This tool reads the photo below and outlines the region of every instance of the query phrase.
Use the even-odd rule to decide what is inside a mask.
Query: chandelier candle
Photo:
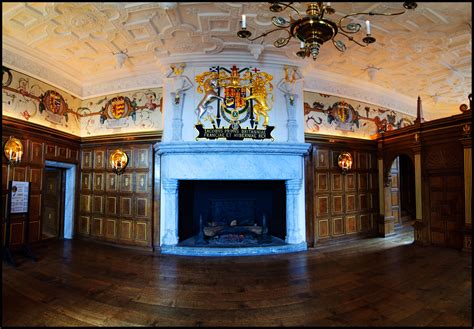
[[[246,27],[246,15],[242,15],[242,28],[245,29]]]
[[[370,21],[368,20],[366,20],[366,26],[367,34],[370,35],[371,33],[370,25]]]

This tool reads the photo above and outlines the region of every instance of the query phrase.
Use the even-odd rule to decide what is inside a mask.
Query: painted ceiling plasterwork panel
[[[344,54],[339,52],[329,43],[323,45],[316,61],[310,59],[300,60],[294,54],[299,46],[298,42],[292,41],[285,47],[278,49],[271,44],[278,38],[278,32],[264,37],[261,54],[259,45],[252,45],[236,36],[242,14],[246,14],[248,27],[255,35],[270,29],[272,13],[268,9],[268,3],[230,3],[212,2],[156,3],[9,3],[2,2],[2,47],[3,63],[64,88],[77,96],[85,98],[131,88],[147,88],[159,85],[168,63],[182,59],[207,61],[225,57],[227,53],[232,53],[232,59],[255,60],[280,59],[281,63],[292,62],[301,67],[305,77],[305,87],[321,92],[330,92],[334,87],[334,81],[344,81],[341,91],[352,93],[351,98],[402,109],[408,104],[414,104],[407,112],[414,111],[417,95],[422,97],[425,115],[429,119],[458,114],[459,104],[465,103],[472,86],[472,4],[468,2],[444,3],[418,3],[418,8],[399,16],[387,17],[371,16],[372,34],[378,41],[366,49],[346,42],[348,50]],[[372,11],[392,12],[402,10],[402,3],[336,3],[332,4],[337,13],[328,17],[335,20],[351,12]],[[128,57],[121,68],[117,67],[114,54],[125,50]],[[381,104],[383,96],[367,96],[375,89],[390,98],[389,104]],[[331,77],[326,84],[320,77]],[[356,22],[363,23],[367,17],[362,17]],[[298,3],[299,8],[304,8],[303,3]],[[397,99],[401,99],[401,103],[395,104]]]

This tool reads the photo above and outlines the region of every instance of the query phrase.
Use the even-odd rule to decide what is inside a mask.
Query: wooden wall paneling
[[[84,193],[91,193],[92,191],[92,182],[93,184],[92,173],[90,172],[81,171],[81,192]]]
[[[326,238],[330,236],[330,223],[328,218],[324,218],[326,219],[319,219],[318,222],[318,238]]]
[[[332,231],[333,236],[339,236],[344,234],[344,221],[342,217],[334,217],[333,219],[332,217],[332,221],[333,233]]]
[[[105,176],[103,172],[94,172],[93,175],[93,189],[94,193],[100,192],[104,192],[105,190]]]
[[[17,166],[13,167],[13,180],[16,181],[24,181],[24,182],[28,181],[27,176],[27,167],[21,166]]]
[[[31,140],[31,144],[30,163],[32,164],[43,165],[44,161],[44,153],[43,149],[44,145],[42,142],[32,141]]]
[[[134,227],[133,222],[135,221],[128,219],[124,219],[120,220],[120,239],[129,241],[133,241],[134,237]]]
[[[42,188],[43,173],[43,169],[41,168],[35,168],[29,167],[29,174],[31,185],[31,190],[35,192],[41,192]]]
[[[45,158],[50,159],[54,159],[56,156],[57,152],[57,148],[56,144],[50,143],[45,143]]]
[[[135,241],[142,244],[147,244],[149,240],[149,227],[148,222],[144,221],[135,221],[135,229],[134,227],[135,233]]]
[[[120,192],[132,192],[133,184],[133,173],[130,173],[130,171],[127,173],[123,173],[120,177]]]
[[[8,189],[8,185],[10,178],[11,172],[10,168],[6,163],[2,163],[2,190],[6,190]]]
[[[105,157],[106,155],[105,149],[94,149],[94,161],[93,168],[96,169],[104,169],[106,168],[106,164],[108,158],[107,156],[107,160]]]
[[[79,226],[78,224],[79,229],[79,233],[85,235],[89,235],[90,231],[90,216],[85,216],[81,215],[80,217],[79,215]]]
[[[317,201],[316,206],[317,204],[317,209],[316,213],[318,217],[322,217],[330,215],[329,214],[330,206],[329,195],[318,195],[317,197]]]
[[[104,212],[104,196],[102,195],[93,195],[92,202],[92,213],[99,214],[103,214]]]
[[[132,217],[133,213],[132,212],[132,197],[130,196],[120,196],[120,214],[118,214],[122,217]]]
[[[103,223],[104,219],[99,217],[92,217],[91,228],[91,235],[98,237],[100,237],[104,235],[103,230]]]
[[[329,174],[327,173],[320,173],[318,172],[316,173],[317,183],[316,187],[317,185],[316,191],[319,192],[328,192],[329,190],[330,185],[329,178]]]
[[[92,150],[90,149],[83,149],[81,153],[81,167],[83,170],[86,169],[92,169],[93,167],[93,162]]]
[[[23,227],[23,221],[19,221],[21,222],[13,222],[11,223],[10,240],[10,244],[13,245],[18,245],[22,243],[23,241],[24,228]]]
[[[317,150],[317,154],[316,167],[319,169],[324,169],[322,168],[328,169],[330,165],[330,163],[329,150],[325,149],[322,149],[318,148]]]
[[[66,146],[62,145],[58,145],[57,150],[57,156],[58,160],[65,160],[69,158],[68,155],[69,155],[68,148]]]
[[[106,201],[105,212],[107,216],[117,216],[118,214],[117,210],[118,208],[118,197],[114,195],[106,195]]]
[[[136,178],[136,187],[135,192],[140,193],[146,193],[150,192],[150,189],[149,174],[148,172],[136,172],[135,176]]]
[[[315,151],[311,145],[308,154],[304,158],[304,168],[305,186],[304,184],[305,192],[305,210],[306,242],[308,247],[314,247],[315,241],[317,237],[315,231],[316,230],[315,226],[314,205],[314,198],[313,200],[315,180],[314,175],[314,164],[313,159]]]
[[[356,189],[356,173],[348,173],[344,175],[344,190],[347,191],[355,191]]]
[[[119,179],[117,175],[114,173],[106,173],[106,192],[109,193],[113,193],[118,191],[118,183]]]
[[[343,198],[344,198],[343,194],[333,194],[331,204],[332,202],[332,213],[335,214],[342,214],[344,211],[344,203]]]
[[[106,238],[115,240],[117,237],[117,220],[115,219],[108,218],[106,219],[105,230],[105,236]]]
[[[370,230],[371,228],[371,220],[370,215],[366,214],[363,214],[359,215],[359,231],[361,232],[365,232]]]
[[[92,201],[91,195],[87,195],[83,194],[80,197],[80,210],[87,213],[91,212],[91,199]]]
[[[357,198],[356,194],[352,193],[347,193],[345,194],[346,198],[346,212],[352,212],[357,211]]]
[[[357,222],[356,215],[349,215],[345,217],[345,228],[346,234],[353,234],[358,232],[357,226]]]
[[[138,147],[134,153],[136,154],[135,161],[135,168],[150,168],[151,156],[151,150],[149,146],[145,148],[139,147]]]
[[[332,191],[343,191],[343,175],[339,173],[333,173],[332,176]]]
[[[30,221],[40,220],[41,216],[41,199],[42,195],[40,194],[31,194],[30,196],[29,213],[30,217]]]

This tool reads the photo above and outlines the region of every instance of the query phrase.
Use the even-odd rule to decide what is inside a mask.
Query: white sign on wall
[[[10,213],[28,213],[28,200],[29,186],[29,182],[13,181],[12,180],[11,199],[11,208]]]

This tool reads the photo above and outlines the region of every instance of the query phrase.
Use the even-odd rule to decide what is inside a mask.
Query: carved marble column
[[[301,243],[305,241],[305,235],[304,218],[301,218],[299,210],[299,203],[298,201],[303,187],[302,180],[298,179],[293,179],[285,181],[286,189],[286,201],[287,231],[286,242],[290,244],[296,244]]]
[[[183,126],[182,117],[184,101],[186,92],[181,91],[176,92],[171,92],[173,108],[172,131],[172,137],[171,141],[175,142],[176,141],[183,141],[182,134],[182,130]]]
[[[465,137],[460,141],[463,145],[464,149],[464,186],[465,208],[465,219],[463,243],[463,251],[472,252],[472,148],[471,127],[470,123],[463,126],[463,129]]]
[[[288,116],[287,124],[288,130],[288,137],[287,141],[290,142],[297,142],[297,130],[298,126],[296,118],[296,110],[295,106],[297,95],[288,93],[285,93],[284,96],[285,97]]]
[[[161,221],[161,238],[160,245],[175,245],[179,242],[178,231],[178,191],[179,181],[176,179],[162,179],[162,185],[163,189],[162,202],[161,217],[168,219],[165,221]]]

